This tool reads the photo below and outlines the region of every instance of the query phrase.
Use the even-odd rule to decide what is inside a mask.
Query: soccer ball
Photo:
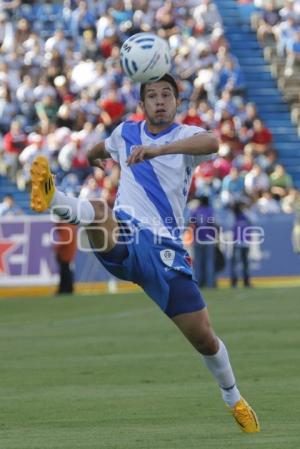
[[[134,81],[144,83],[157,81],[171,69],[171,59],[169,46],[165,40],[154,34],[145,32],[143,33],[137,33],[126,40],[123,44],[120,51],[120,60],[122,68],[126,75]]]

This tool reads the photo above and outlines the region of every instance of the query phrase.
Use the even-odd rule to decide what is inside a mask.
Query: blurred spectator
[[[300,193],[297,189],[293,188],[290,188],[287,195],[281,199],[281,204],[283,212],[288,213],[286,214],[291,214],[295,212],[299,209],[299,214],[300,212]]]
[[[76,173],[69,173],[67,174],[58,172],[56,176],[56,183],[60,185],[61,189],[68,195],[72,196],[77,196],[81,190],[81,187],[79,179]],[[59,182],[61,178],[62,177],[61,183]]]
[[[233,234],[232,243],[233,241],[232,255],[230,263],[230,267],[231,287],[237,287],[239,276],[239,267],[241,262],[242,271],[242,275],[244,287],[250,287],[249,262],[249,246],[251,237],[248,231],[251,224],[249,219],[243,210],[241,203],[237,203],[233,206],[234,220],[233,230]]]
[[[233,161],[233,166],[237,168],[241,174],[245,176],[245,174],[252,170],[254,163],[255,163],[254,152],[253,146],[251,144],[247,144],[244,148],[244,149],[243,153],[236,156]]]
[[[51,37],[46,40],[45,45],[46,56],[47,58],[47,53],[51,53],[54,50],[58,51],[59,55],[60,54],[63,58],[65,54],[68,46],[69,45],[67,39],[65,38],[64,31],[60,29],[56,29],[54,33]]]
[[[134,112],[136,109],[138,104],[139,98],[139,92],[138,92],[136,84],[134,83],[129,79],[125,79],[122,85],[119,90],[119,98],[125,107],[125,111],[128,112]]]
[[[292,238],[293,250],[298,254],[300,254],[300,193],[298,190],[294,190],[293,194],[292,209],[295,216],[293,228],[292,233]]]
[[[98,60],[97,59],[100,55],[100,49],[98,44],[95,38],[94,32],[92,30],[88,29],[83,32],[83,38],[81,42],[81,54],[84,60],[85,59],[90,59],[94,61]]]
[[[270,179],[271,191],[273,195],[276,195],[280,197],[283,197],[288,191],[292,186],[293,183],[290,175],[286,173],[285,169],[281,164],[277,164],[274,170],[270,175]]]
[[[189,106],[188,110],[184,113],[181,119],[181,122],[184,124],[198,126],[202,126],[203,124],[203,122],[198,113],[197,110],[195,103],[190,103]]]
[[[34,89],[33,93],[34,95],[34,99],[37,101],[41,101],[46,97],[51,97],[55,99],[56,97],[56,91],[54,87],[50,82],[50,81],[47,76],[43,75],[39,77],[39,79],[37,85]]]
[[[219,76],[218,91],[221,92],[224,90],[228,90],[232,93],[237,94],[243,94],[245,89],[245,81],[244,76],[240,67],[229,57],[224,63],[224,67],[220,69]]]
[[[244,195],[244,177],[240,176],[237,167],[232,167],[228,175],[223,178],[221,192],[221,199],[224,206],[233,205],[233,204],[242,200]]]
[[[122,0],[117,0],[113,2],[113,5],[110,11],[110,13],[117,25],[121,25],[123,23],[131,20],[132,19],[132,15],[133,13],[131,8],[126,7],[126,1]]]
[[[91,177],[86,180],[84,185],[82,186],[79,197],[83,198],[92,199],[96,199],[101,197],[101,190],[95,178]]]
[[[10,128],[11,123],[16,116],[17,112],[17,107],[14,101],[12,100],[10,90],[6,87],[2,86],[1,88],[0,86],[0,133],[4,134],[8,132]]]
[[[24,75],[22,81],[16,91],[16,96],[18,103],[18,107],[24,119],[24,125],[27,129],[31,130],[31,128],[35,122],[37,117],[36,116],[35,105],[34,86],[33,79],[28,75]]]
[[[194,237],[193,240],[194,267],[194,271],[199,287],[207,287],[212,288],[216,286],[215,272],[215,260],[216,248],[218,240],[218,233],[214,211],[209,202],[209,198],[205,196],[201,196],[199,199],[198,205],[190,211],[190,224],[193,230]]]
[[[22,209],[17,205],[16,206],[14,198],[12,195],[8,194],[3,198],[3,200],[0,204],[0,217],[7,217],[19,215],[22,215],[23,213]]]
[[[41,128],[43,133],[46,134],[50,131],[50,125],[55,123],[57,118],[58,106],[56,101],[54,97],[48,95],[44,97],[40,101],[36,103],[36,113],[40,121]]]
[[[27,136],[22,129],[20,123],[17,121],[12,121],[11,123],[10,130],[4,135],[3,142],[4,153],[3,156],[3,161],[5,168],[5,173],[14,179],[18,168],[18,159],[20,154],[27,144]]]
[[[230,148],[230,152],[231,158],[241,153],[243,146],[236,132],[232,118],[227,118],[222,121],[220,125],[217,133],[222,144],[226,145]],[[223,116],[226,111],[227,115],[227,111],[223,110]],[[224,147],[221,149],[225,151]]]
[[[59,273],[60,279],[58,289],[56,295],[65,294],[72,294],[74,290],[74,276],[73,272],[72,263],[75,257],[77,248],[77,226],[67,223],[60,223],[56,223],[55,232],[56,230],[56,243],[54,246],[54,250],[56,254],[56,259],[59,266]]]
[[[55,122],[58,128],[61,128],[66,127],[69,129],[73,129],[75,126],[76,122],[75,117],[75,113],[70,102],[66,102],[62,104],[61,104],[57,112],[57,116],[56,117]]]
[[[219,146],[219,150],[217,156],[218,157],[214,160],[213,164],[215,171],[216,176],[222,180],[224,177],[228,175],[231,169],[232,165],[232,159],[230,146],[226,143],[224,143]]]
[[[288,42],[287,47],[287,54],[286,61],[285,76],[292,76],[294,73],[297,64],[299,67],[300,61],[300,30],[298,30],[293,36],[291,40]]]
[[[261,154],[256,157],[256,161],[267,174],[269,174],[274,171],[275,167],[277,163],[277,152],[272,148],[264,154]]]
[[[260,196],[255,205],[256,205],[256,209],[259,213],[264,214],[277,214],[281,212],[281,209],[279,201],[274,198],[273,197],[270,191],[268,190],[269,191],[262,192]]]
[[[221,119],[222,115],[222,111],[224,111],[224,110],[228,112],[229,116],[234,116],[237,112],[237,108],[235,103],[234,103],[231,91],[226,89],[222,91],[222,92],[219,100],[216,101],[215,108],[215,118],[218,123]]]
[[[165,38],[169,38],[172,34],[177,34],[179,30],[176,21],[173,6],[172,0],[166,0],[163,6],[158,9],[155,18],[157,23],[158,33],[161,37]]]
[[[7,62],[0,62],[0,84],[7,87],[11,93],[15,91],[19,85],[20,83],[20,75],[18,70],[13,68],[14,61],[10,59],[10,64]],[[12,53],[10,56],[11,58],[16,55]],[[18,67],[18,63],[17,61],[17,65]]]
[[[21,48],[23,47],[23,43],[29,38],[31,30],[31,25],[29,21],[25,18],[20,18],[16,23],[15,31],[14,36],[15,40],[14,44],[15,48]]]
[[[120,123],[123,115],[125,111],[125,107],[123,103],[118,99],[118,95],[116,89],[110,89],[105,99],[100,100],[100,106],[102,110],[100,114],[101,118],[107,129],[108,133]]]
[[[8,17],[12,17],[15,12],[20,5],[21,4],[21,0],[2,0],[0,6],[0,11],[2,12],[6,12],[8,15]]]
[[[0,52],[3,53],[8,53],[13,50],[14,38],[14,33],[12,24],[6,12],[0,10]]]
[[[195,24],[196,26],[197,32],[200,32],[204,34],[210,34],[213,30],[218,29],[222,29],[222,18],[220,14],[216,5],[210,0],[203,0],[200,5],[195,8],[194,11],[193,16],[195,20]]]
[[[238,117],[243,125],[245,125],[248,129],[252,129],[253,127],[254,120],[257,118],[257,111],[256,106],[252,103],[246,103],[245,107],[242,114],[241,113]]]
[[[248,195],[254,200],[258,198],[261,193],[268,190],[270,186],[269,176],[264,172],[263,172],[261,168],[258,164],[254,164],[252,170],[245,175],[245,190]]]
[[[83,89],[79,95],[79,99],[74,101],[72,105],[72,109],[75,114],[76,112],[76,127],[79,131],[84,125],[84,123],[88,121],[92,123],[96,123],[99,119],[100,109],[96,102],[92,97],[88,89]]]
[[[195,170],[190,191],[191,195],[195,197],[200,197],[201,195],[209,197],[211,199],[220,191],[221,181],[215,176],[216,172],[213,161],[209,160],[211,161],[206,161],[201,163]]]
[[[297,0],[284,0],[282,7],[279,10],[279,15],[282,21],[286,21],[289,17],[293,17],[297,22],[300,20],[300,16],[295,7],[295,5],[297,2]]]
[[[260,15],[257,26],[257,36],[259,41],[263,42],[270,37],[274,38],[274,26],[280,22],[280,16],[278,10],[274,1],[271,0],[265,3],[264,8]]]
[[[261,119],[257,118],[255,118],[253,122],[253,133],[251,141],[254,145],[255,152],[258,154],[263,154],[267,152],[270,148],[272,141],[272,135],[269,129],[265,126],[264,125]]]
[[[73,94],[71,93],[69,83],[65,75],[57,75],[53,80],[53,84],[55,88],[56,92],[56,97],[59,103],[64,102],[72,103],[71,102],[75,99]]]
[[[277,42],[277,52],[280,57],[286,57],[286,51],[290,41],[293,39],[293,35],[298,31],[298,25],[295,16],[292,14],[287,16],[286,20],[279,23],[274,29],[275,34]]]
[[[89,10],[86,1],[80,0],[77,7],[71,12],[70,21],[70,26],[73,37],[75,39],[83,35],[84,31],[91,30],[95,31],[96,27],[96,18],[93,11]]]
[[[63,171],[67,172],[71,171],[76,173],[81,184],[88,175],[90,175],[93,170],[89,165],[87,159],[87,148],[83,144],[84,134],[79,132],[73,132],[70,137],[70,139],[61,149],[58,156],[58,162]]]

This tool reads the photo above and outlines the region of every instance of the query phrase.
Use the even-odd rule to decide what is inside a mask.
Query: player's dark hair
[[[155,82],[164,81],[165,81],[169,83],[172,87],[176,100],[179,96],[179,91],[177,83],[173,76],[167,73],[161,78],[157,81]],[[145,86],[152,83],[142,83],[140,87],[140,97],[141,101],[144,101],[145,97]]]

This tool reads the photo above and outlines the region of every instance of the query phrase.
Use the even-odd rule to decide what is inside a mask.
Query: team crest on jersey
[[[175,251],[170,249],[164,249],[166,250],[161,250],[160,253],[161,261],[162,259],[163,263],[169,267],[171,267],[173,264],[175,257]]]
[[[185,255],[184,258],[188,265],[191,266],[192,266],[192,259],[189,255]]]

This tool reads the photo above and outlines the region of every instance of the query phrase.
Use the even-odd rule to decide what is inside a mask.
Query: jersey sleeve
[[[185,155],[185,159],[186,165],[195,168],[202,162],[211,160],[214,158],[214,154],[204,154],[202,155]],[[200,127],[196,126],[192,126],[186,125],[184,128],[182,138],[187,138],[199,133],[207,132],[206,130]]]
[[[119,152],[122,147],[122,139],[121,132],[123,124],[120,124],[114,129],[109,137],[105,139],[105,148],[107,152],[109,152],[111,156],[114,161],[119,162]]]

